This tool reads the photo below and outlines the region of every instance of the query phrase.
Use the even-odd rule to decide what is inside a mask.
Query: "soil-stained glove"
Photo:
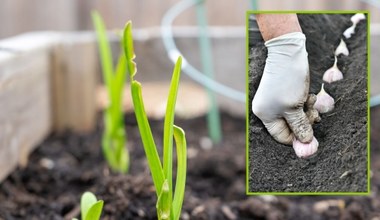
[[[303,110],[304,104],[308,96],[310,78],[309,73],[308,56],[305,45],[306,38],[304,34],[300,32],[289,33],[269,40],[265,44],[268,50],[268,54],[264,71],[260,84],[252,103],[252,111],[257,117],[261,119],[267,129],[274,139],[281,143],[291,145],[294,137],[295,136],[300,142],[307,143],[313,140],[313,130],[309,121]]]

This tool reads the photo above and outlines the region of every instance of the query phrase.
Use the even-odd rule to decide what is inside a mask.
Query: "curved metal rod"
[[[178,49],[174,41],[172,28],[172,24],[175,18],[184,11],[189,8],[197,4],[192,0],[183,0],[178,3],[168,10],[164,16],[161,23],[161,32],[165,48],[167,51],[170,59],[174,64],[180,54],[183,58],[183,63],[182,68],[185,73],[186,74],[195,81],[212,90],[222,95],[241,102],[245,103],[246,99],[246,93],[236,90],[214,80],[208,77],[203,74],[197,69],[190,64]]]

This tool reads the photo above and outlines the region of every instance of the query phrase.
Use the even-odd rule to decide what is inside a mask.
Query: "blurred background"
[[[132,20],[139,81],[143,81],[145,98],[148,114],[154,118],[162,118],[165,106],[167,83],[171,76],[173,65],[172,59],[174,55],[182,54],[193,68],[186,65],[180,87],[178,105],[182,107],[177,114],[184,118],[196,117],[207,113],[221,110],[241,119],[245,118],[246,62],[246,10],[368,10],[371,16],[370,27],[371,88],[370,93],[373,98],[380,93],[380,7],[380,0],[268,0],[246,1],[214,0],[204,1],[204,9],[192,7],[190,1],[167,0],[0,0],[0,172],[0,181],[4,180],[9,173],[18,165],[26,165],[29,153],[53,131],[62,131],[68,128],[81,132],[90,130],[95,124],[97,110],[104,107],[107,102],[101,82],[101,76],[96,43],[90,12],[95,9],[101,14],[110,33],[110,39],[113,45],[114,59],[119,53],[119,42],[115,31],[123,27],[126,21]],[[380,153],[380,107],[374,106],[371,110],[371,128],[372,158]],[[247,198],[244,193],[244,173],[240,170],[241,177],[235,188],[240,190],[242,197],[254,203],[247,203],[247,207],[257,207],[256,198]],[[372,159],[371,164],[379,169],[371,169],[372,182],[380,182],[380,162]],[[242,162],[244,143],[240,149],[231,151],[234,156],[238,150],[241,154],[238,161]],[[371,197],[378,197],[379,186],[373,186]],[[207,126],[216,129],[219,122],[214,118]],[[204,88],[204,84],[220,92],[214,95]],[[218,135],[209,130],[212,141],[218,142]],[[210,82],[199,76],[205,73],[214,79]],[[127,99],[123,105],[127,111],[133,109]],[[377,199],[371,206],[380,211],[380,203]],[[296,204],[304,198],[291,197]],[[202,137],[202,141],[208,146],[211,141]],[[163,34],[166,40],[172,37],[173,41],[162,41]],[[265,197],[263,201],[269,201],[273,197]],[[244,126],[242,122],[241,131],[244,135]],[[172,21],[174,27],[168,31]],[[203,62],[205,57],[209,58],[208,62]],[[262,209],[269,210],[265,204]],[[202,33],[205,38],[202,44]],[[245,164],[241,163],[242,171]]]
[[[71,31],[89,30],[93,29],[91,18],[91,10],[97,9],[103,17],[109,29],[120,28],[124,26],[127,20],[132,20],[135,28],[146,28],[159,26],[164,15],[168,10],[172,6],[179,2],[178,0],[165,0],[161,1],[153,0],[113,0],[109,1],[103,0],[57,0],[53,1],[45,0],[33,0],[29,1],[21,0],[1,0],[0,15],[0,23],[1,27],[0,34],[0,38],[8,37],[29,31],[44,30]],[[226,0],[218,1],[206,1],[208,21],[210,25],[225,26],[245,26],[245,12],[249,7],[248,1],[241,1],[239,5],[232,1]],[[196,25],[197,22],[194,10],[187,10],[178,17],[175,22],[176,25]]]
[[[31,0],[27,1],[19,0],[1,0],[0,5],[0,39],[31,31],[51,30],[58,31],[73,31],[92,30],[93,28],[90,14],[91,10],[95,9],[99,11],[103,17],[109,29],[122,28],[127,20],[133,20],[134,28],[149,28],[159,26],[164,15],[170,7],[179,2],[175,0],[166,0],[162,1],[150,0],[142,0],[138,1],[128,0],[113,0],[109,1],[99,0],[57,0],[53,1],[45,0]],[[380,44],[380,14],[379,9],[380,5],[380,1],[376,0],[323,0],[317,1],[307,0],[303,1],[295,0],[279,0],[265,1],[261,0],[253,1],[242,1],[237,4],[235,2],[227,0],[220,0],[218,1],[206,1],[207,15],[208,24],[211,26],[238,26],[243,27],[245,24],[245,12],[250,9],[269,10],[368,10],[371,14],[371,54],[374,58],[379,56],[379,50],[375,47]],[[183,26],[192,26],[197,25],[195,10],[187,10],[175,19],[174,25]],[[372,94],[376,93],[380,93],[380,87],[375,84],[372,88]],[[380,74],[373,73],[372,76],[372,81],[376,81],[380,80]],[[377,70],[376,66],[372,66],[371,70]],[[378,65],[375,61],[371,65]]]
[[[162,1],[150,0],[141,0],[137,1],[129,0],[113,0],[109,1],[101,0],[57,0],[53,1],[45,0],[1,0],[0,5],[0,39],[31,31],[51,30],[58,31],[73,31],[92,30],[93,28],[90,14],[93,9],[98,10],[103,17],[109,29],[122,28],[127,20],[133,20],[134,28],[147,28],[158,27],[161,23],[163,17],[170,7],[179,2],[175,0],[166,0]],[[379,57],[380,55],[377,48],[380,43],[380,1],[376,0],[321,0],[317,1],[309,0],[278,0],[266,1],[262,0],[252,1],[240,1],[238,5],[235,1],[226,0],[220,0],[216,1],[205,1],[207,12],[207,18],[209,26],[226,26],[245,27],[245,12],[250,9],[269,10],[368,10],[371,14],[371,54],[373,58]],[[185,11],[175,18],[174,25],[179,26],[196,26],[197,22],[195,10],[185,10]],[[380,87],[373,83],[371,94],[375,94],[380,93]],[[380,74],[372,73],[372,82],[380,80]],[[372,70],[378,70],[377,62],[372,62]],[[244,44],[243,40],[239,43]],[[244,65],[243,60],[240,64]]]
[[[91,10],[96,9],[102,14],[107,25],[110,29],[123,27],[126,21],[132,19],[135,28],[143,28],[155,26],[159,26],[162,18],[169,8],[179,1],[177,0],[165,0],[161,1],[151,0],[112,0],[108,1],[102,0],[57,0],[53,1],[45,0],[1,0],[0,5],[0,39],[29,31],[44,30],[71,31],[92,30],[93,28],[90,14]],[[209,25],[216,26],[245,26],[245,11],[253,8],[261,10],[369,10],[371,13],[371,22],[376,23],[380,22],[380,14],[377,7],[380,5],[379,1],[375,0],[362,1],[358,0],[321,0],[317,1],[307,0],[302,1],[296,0],[278,0],[266,1],[262,0],[252,1],[240,1],[238,5],[236,2],[226,0],[220,0],[216,1],[206,1],[207,15]],[[175,25],[196,25],[195,10],[187,10],[175,21]]]

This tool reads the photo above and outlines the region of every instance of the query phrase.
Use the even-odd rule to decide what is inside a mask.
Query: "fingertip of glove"
[[[291,114],[288,114],[285,116],[286,120],[294,134],[294,135],[297,139],[303,143],[308,143],[312,141],[313,137],[313,129],[309,120],[305,113],[304,113],[302,108],[301,108]]]
[[[309,129],[305,130],[299,130],[295,131],[295,133],[294,134],[297,139],[298,140],[303,143],[310,143],[313,139],[313,131],[311,127],[311,124],[310,126],[310,131]]]

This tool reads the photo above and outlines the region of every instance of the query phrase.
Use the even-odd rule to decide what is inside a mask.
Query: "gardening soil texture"
[[[100,141],[103,121],[99,120],[96,131],[90,134],[76,134],[69,132],[62,134],[53,134],[42,143],[31,155],[27,166],[23,169],[19,168],[0,184],[0,220],[49,219],[56,220],[69,219],[79,215],[80,196],[85,191],[91,191],[106,202],[101,219],[105,220],[138,219],[157,219],[155,207],[156,196],[138,130],[134,115],[126,115],[125,122],[128,133],[128,146],[131,156],[130,172],[126,175],[111,173],[102,156]],[[279,196],[247,196],[245,190],[245,138],[244,119],[232,117],[224,113],[222,117],[224,141],[210,148],[205,117],[188,120],[175,120],[177,124],[185,129],[188,143],[188,172],[184,204],[180,219],[224,220],[243,219],[308,219],[312,220],[333,219],[370,219],[380,216],[380,135],[380,126],[373,123],[372,148],[372,196],[343,197]],[[163,121],[151,121],[151,125],[158,147],[162,141]],[[380,107],[372,114],[374,119],[380,120]],[[339,207],[330,201],[338,201]]]
[[[135,118],[134,114],[129,114],[124,117],[128,141],[127,146],[130,152],[131,163],[129,173],[124,175],[111,172],[104,160],[101,148],[101,134],[103,129],[102,120],[99,121],[96,131],[90,134],[76,134],[68,132],[64,134],[53,134],[31,154],[28,164],[24,169],[19,168],[0,184],[0,219],[69,219],[79,214],[80,195],[87,190],[96,194],[99,199],[103,199],[105,203],[102,219],[156,219],[156,195]],[[223,219],[227,216],[236,216],[238,208],[243,213],[251,208],[241,206],[240,201],[245,199],[245,131],[243,118],[233,118],[225,113],[222,118],[223,122],[224,141],[213,146],[207,135],[207,125],[205,117],[188,120],[176,120],[176,124],[182,127],[185,131],[188,144],[188,172],[184,205],[181,219]],[[163,129],[163,121],[151,120],[151,127],[161,155],[161,148]]]
[[[265,64],[267,51],[263,42],[251,43],[249,53],[249,192],[367,192],[367,179],[368,175],[367,162],[368,113],[367,100],[367,20],[363,20],[356,26],[355,33],[351,38],[345,39],[342,33],[352,25],[350,18],[353,14],[299,14],[298,16],[302,30],[306,37],[306,47],[308,54],[310,73],[310,93],[317,94],[321,89],[323,73],[334,65],[334,52],[340,42],[341,38],[345,41],[350,52],[348,56],[340,54],[338,58],[338,67],[344,75],[344,79],[330,84],[325,82],[324,88],[335,100],[335,107],[333,111],[321,115],[322,121],[313,125],[314,135],[319,142],[319,148],[315,156],[309,159],[301,159],[297,157],[292,147],[280,144],[273,139],[267,131],[262,123],[251,111],[251,103],[259,84]]]

